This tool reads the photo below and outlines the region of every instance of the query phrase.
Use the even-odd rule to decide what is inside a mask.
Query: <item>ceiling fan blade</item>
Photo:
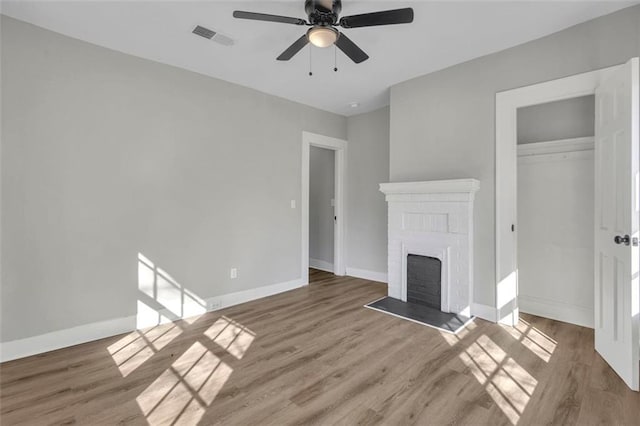
[[[307,23],[304,19],[298,18],[275,15],[242,11],[233,11],[233,17],[243,19],[244,19],[273,22],[290,24],[299,25],[307,25]]]
[[[277,60],[283,61],[287,61],[289,60],[304,47],[308,44],[308,37],[304,34],[283,52],[277,57]]]
[[[347,37],[344,33],[341,33],[335,43],[335,45],[351,59],[357,64],[366,60],[370,57]]]
[[[344,28],[353,28],[375,26],[397,24],[409,23],[413,22],[414,13],[412,8],[402,8],[404,9],[399,9],[376,12],[342,17],[338,24]]]

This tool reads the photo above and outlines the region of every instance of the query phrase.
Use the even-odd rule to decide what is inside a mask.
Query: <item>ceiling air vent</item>
[[[222,34],[216,31],[198,25],[191,31],[195,34],[207,39],[212,40],[218,43],[226,46],[230,46],[234,44],[234,40],[232,38]]]

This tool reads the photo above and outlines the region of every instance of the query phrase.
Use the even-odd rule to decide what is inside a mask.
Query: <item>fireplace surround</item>
[[[479,181],[475,179],[456,179],[435,181],[384,183],[380,184],[380,191],[384,193],[388,206],[388,296],[402,301],[407,302],[407,266],[409,255],[425,256],[439,260],[441,264],[441,272],[440,310],[471,317],[470,309],[473,292],[473,207],[474,197],[479,188]]]

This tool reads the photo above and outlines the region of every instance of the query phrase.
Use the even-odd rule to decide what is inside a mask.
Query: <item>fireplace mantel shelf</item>
[[[454,193],[475,193],[480,188],[480,182],[476,179],[469,178],[465,179],[439,180],[432,181],[406,182],[380,183],[380,191],[386,195],[397,194],[431,194]]]

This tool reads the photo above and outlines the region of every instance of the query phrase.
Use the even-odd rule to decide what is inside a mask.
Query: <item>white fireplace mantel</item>
[[[424,181],[416,182],[406,182],[380,183],[380,191],[386,195],[405,194],[430,194],[453,193],[462,193],[473,194],[479,189],[480,183],[477,179],[455,179],[451,180]]]
[[[473,203],[475,194],[479,189],[480,183],[476,178],[432,181],[385,183],[380,184],[380,191],[384,193],[388,206],[388,296],[407,301],[406,276],[407,254],[424,255],[440,259],[442,263],[441,278],[441,306],[443,311],[457,313],[470,316],[471,299],[473,294]]]

